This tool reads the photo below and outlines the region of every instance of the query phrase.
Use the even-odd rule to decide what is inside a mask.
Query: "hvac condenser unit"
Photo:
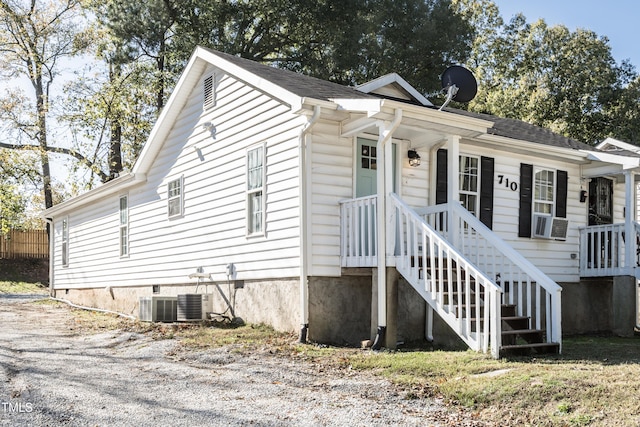
[[[155,295],[151,296],[140,297],[139,302],[139,317],[141,321],[156,322],[173,322],[177,321],[177,309],[178,299],[174,296],[164,296]]]
[[[566,240],[569,221],[565,218],[553,217],[545,215],[534,215],[533,227],[534,227],[533,233],[534,237],[550,239]]]
[[[207,314],[212,311],[213,302],[211,294],[179,294],[177,297],[178,301],[177,314],[177,321],[199,321],[207,319]]]

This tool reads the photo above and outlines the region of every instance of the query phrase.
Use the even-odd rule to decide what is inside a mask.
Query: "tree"
[[[22,92],[14,90],[1,100],[0,119],[10,122],[14,131],[14,142],[0,142],[0,148],[35,150],[39,156],[44,194],[44,203],[46,208],[53,206],[53,199],[49,153],[54,152],[72,153],[64,148],[51,146],[49,140],[48,120],[51,100],[50,93],[51,86],[59,71],[59,63],[63,58],[76,54],[82,46],[78,25],[80,14],[80,0],[74,0],[42,2],[13,0],[1,0],[0,5],[0,51],[3,77],[7,79],[26,77],[35,92],[31,103]]]
[[[548,27],[542,19],[530,25],[522,14],[517,15],[506,25],[493,28],[501,22],[495,18],[495,9],[488,7],[489,13],[483,15],[477,8],[479,4],[490,5],[490,1],[458,0],[458,6],[464,5],[470,18],[487,24],[478,27],[473,53],[467,65],[477,77],[479,85],[478,96],[467,106],[470,110],[519,119],[551,129],[561,134],[590,143],[595,143],[609,136],[614,136],[618,133],[621,120],[617,118],[626,108],[634,108],[630,103],[622,101],[629,84],[636,76],[634,68],[625,60],[619,66],[613,58],[608,40],[588,30],[580,29],[572,32],[562,25]]]
[[[39,158],[32,153],[26,156],[21,153],[10,150],[0,150],[0,234],[6,234],[10,229],[28,227],[29,223],[27,212],[30,201],[29,195],[34,193],[23,190],[26,188],[38,188],[40,184],[41,178],[35,164]]]

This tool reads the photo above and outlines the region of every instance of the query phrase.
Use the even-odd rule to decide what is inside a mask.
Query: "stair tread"
[[[544,331],[545,330],[537,329],[515,329],[513,330],[503,330],[501,331],[503,335],[506,334],[522,334],[539,333],[543,333]]]
[[[529,348],[552,347],[559,347],[560,344],[555,342],[546,342],[542,343],[528,343],[508,345],[501,346],[501,350],[519,349],[524,348]]]

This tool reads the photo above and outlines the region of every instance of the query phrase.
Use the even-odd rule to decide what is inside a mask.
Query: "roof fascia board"
[[[162,145],[152,143],[157,139],[163,139],[170,130],[177,115],[174,111],[179,109],[186,101],[188,89],[187,85],[189,75],[197,69],[197,72],[202,72],[206,67],[199,54],[203,50],[200,48],[196,48],[179,79],[167,102],[158,117],[138,157],[132,169],[132,173],[148,173],[149,169]]]
[[[396,83],[413,98],[425,106],[433,106],[433,104],[425,97],[421,94],[411,85],[399,75],[396,73],[390,73],[366,83],[356,86],[356,89],[365,93],[375,93],[375,90]]]
[[[123,191],[145,181],[147,176],[143,174],[127,173],[102,185],[87,192],[56,205],[42,212],[42,217],[47,218],[52,218],[60,215],[84,205],[101,199],[104,197]]]
[[[485,134],[478,137],[477,139],[483,142],[489,143],[495,146],[502,151],[509,151],[509,147],[517,148],[521,151],[530,152],[534,155],[541,153],[555,157],[559,157],[576,162],[585,163],[589,161],[586,153],[581,150],[577,150],[569,148],[556,147],[535,142],[527,141],[489,134]]]
[[[429,121],[449,126],[461,128],[480,133],[484,133],[493,126],[493,122],[486,120],[470,117],[422,106],[415,105],[387,99],[332,99],[342,110],[366,113],[368,117],[391,121],[395,118],[394,111],[401,109],[403,112],[403,117]]]
[[[635,145],[631,144],[609,137],[603,141],[596,145],[595,148],[602,149],[608,145],[610,145],[626,150],[634,152],[640,152],[640,147]]]
[[[602,162],[619,165],[625,170],[632,169],[640,167],[640,158],[634,157],[623,156],[605,152],[599,152],[584,150],[579,150],[586,153],[588,159],[590,160]]]

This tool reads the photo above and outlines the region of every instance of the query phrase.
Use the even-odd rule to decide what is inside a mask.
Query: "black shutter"
[[[519,220],[518,237],[531,237],[532,211],[532,203],[533,169],[533,165],[520,163],[520,191],[519,214]]]
[[[568,175],[567,171],[557,170],[557,177],[556,200],[555,216],[563,218],[566,218],[567,214],[567,195],[568,179]]]
[[[443,149],[439,149],[437,152],[436,177],[436,197],[435,204],[442,204],[447,202],[447,178],[448,174],[447,169],[447,150]]]
[[[482,156],[481,159],[480,195],[479,218],[481,222],[491,229],[492,228],[493,210],[494,182],[494,159]]]

